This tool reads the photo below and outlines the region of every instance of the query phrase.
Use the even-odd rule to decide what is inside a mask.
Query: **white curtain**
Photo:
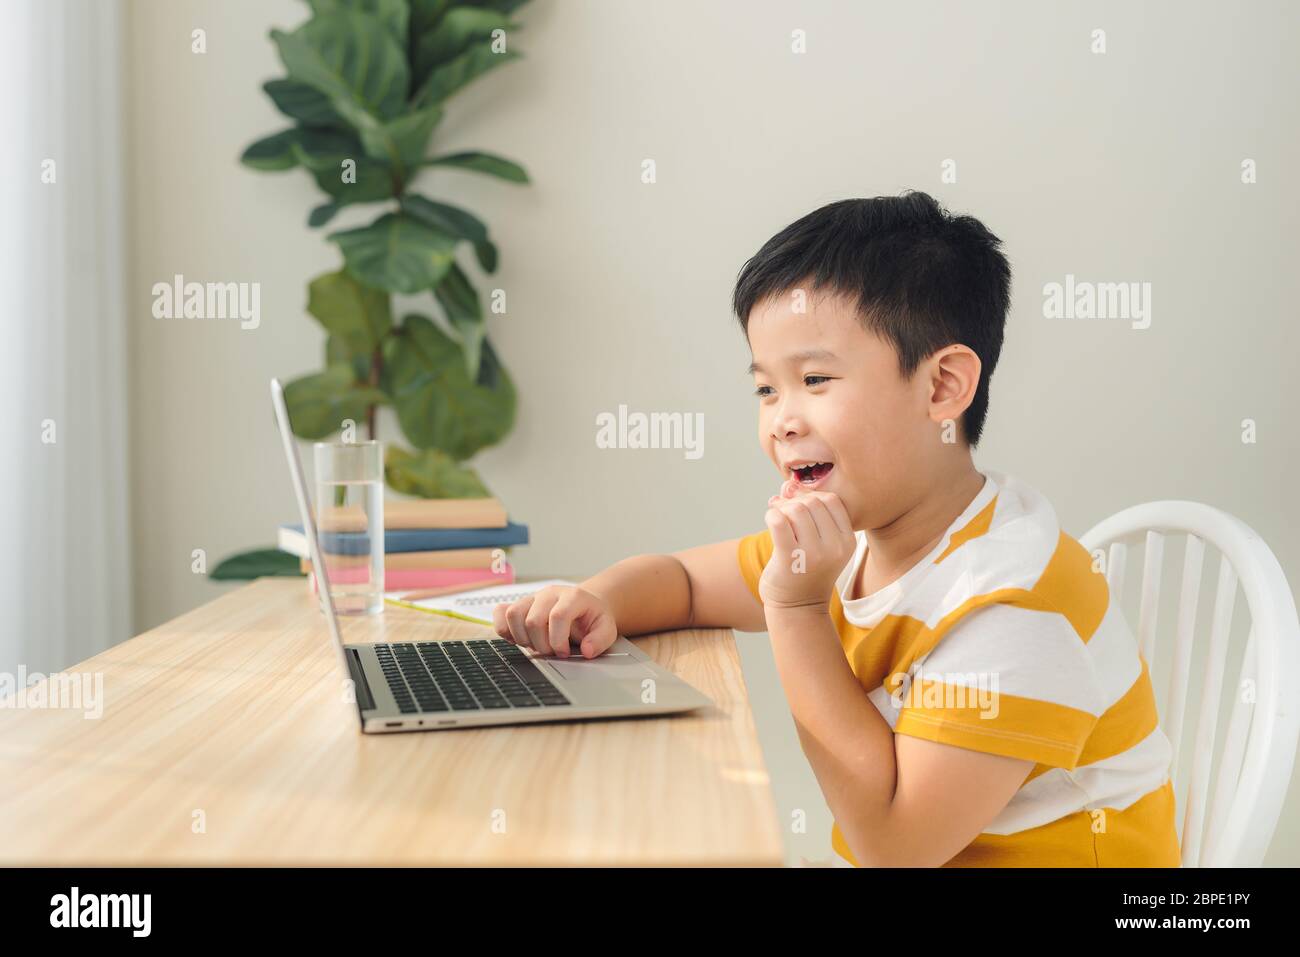
[[[6,455],[0,482],[0,672],[50,672],[65,669],[131,635],[127,469],[125,267],[123,210],[121,4],[114,0],[19,0],[4,5],[5,27],[0,33],[0,123],[6,134],[0,153],[0,313],[5,334],[0,342],[0,433]]]

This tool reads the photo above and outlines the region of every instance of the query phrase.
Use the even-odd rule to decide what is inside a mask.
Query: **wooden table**
[[[64,671],[103,675],[103,715],[96,720],[74,709],[0,707],[0,863],[116,865],[226,864],[467,865],[781,865],[782,841],[733,636],[725,630],[690,630],[633,639],[660,663],[712,698],[718,707],[666,718],[565,723],[363,736],[319,610],[300,579],[261,579]],[[484,636],[487,628],[390,606],[382,616],[343,619],[344,641],[407,641]]]

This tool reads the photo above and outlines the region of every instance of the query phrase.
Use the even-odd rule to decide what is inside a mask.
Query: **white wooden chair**
[[[1093,555],[1106,548],[1104,569],[1114,602],[1122,601],[1128,541],[1145,536],[1140,609],[1135,634],[1157,690],[1163,679],[1168,690],[1160,722],[1174,749],[1171,767],[1176,792],[1185,783],[1184,813],[1179,825],[1182,866],[1260,866],[1273,835],[1290,782],[1300,728],[1300,624],[1288,582],[1272,551],[1248,525],[1224,511],[1190,501],[1158,501],[1130,507],[1100,522],[1079,540]],[[1179,749],[1182,740],[1205,545],[1220,552],[1218,583],[1212,614],[1189,778],[1180,780]],[[1187,537],[1171,667],[1167,676],[1155,674],[1156,628],[1165,540],[1172,535]],[[1250,627],[1236,685],[1225,684],[1225,668],[1238,581],[1249,609]],[[1211,794],[1211,775],[1222,697],[1225,687],[1233,701]]]

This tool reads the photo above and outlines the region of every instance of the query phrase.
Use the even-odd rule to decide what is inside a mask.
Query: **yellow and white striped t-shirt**
[[[1157,722],[1156,704],[1146,663],[1117,604],[1112,603],[1104,576],[1093,571],[1090,553],[1059,528],[1052,505],[1031,487],[999,472],[984,470],[985,485],[930,553],[896,581],[867,597],[846,599],[868,547],[864,531],[858,531],[855,555],[839,576],[831,600],[831,615],[852,671],[893,731],[973,750],[1033,760],[1036,766],[1011,801],[976,839],[945,866],[1180,866],[1170,773],[1171,745]],[[761,573],[774,548],[766,530],[741,539],[738,556],[742,574],[757,599]],[[847,862],[857,864],[837,824],[832,829],[832,846]]]

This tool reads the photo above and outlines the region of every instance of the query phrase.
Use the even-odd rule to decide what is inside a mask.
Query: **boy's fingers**
[[[825,504],[841,533],[849,535],[855,535],[851,520],[841,498],[834,493],[822,492],[816,494]]]
[[[576,611],[576,600],[571,591],[553,605],[549,615],[547,626],[548,645],[553,652],[562,657],[567,657],[570,652],[570,635],[573,621]]]
[[[776,506],[768,510],[765,515],[765,521],[768,526],[775,547],[786,551],[790,551],[799,546],[794,531],[784,511]]]
[[[805,549],[816,547],[820,544],[821,537],[815,523],[807,502],[802,499],[794,499],[782,504],[781,508],[787,515],[793,528],[798,544]]]
[[[832,544],[842,538],[838,524],[830,512],[827,503],[821,497],[809,496],[804,502],[816,526],[819,537],[824,544]]]
[[[556,601],[556,594],[543,590],[535,595],[532,604],[524,618],[525,627],[529,642],[536,651],[543,654],[551,654],[551,649],[548,631],[548,624],[551,610]]]
[[[587,626],[585,635],[581,638],[580,649],[583,656],[587,658],[593,658],[602,654],[613,644],[617,637],[617,630],[611,617],[600,612],[597,617]]]
[[[528,596],[512,604],[506,609],[506,618],[515,643],[527,647],[531,646],[528,636],[525,620],[525,616],[534,599],[534,596]]]
[[[513,640],[508,623],[506,619],[506,606],[503,604],[497,604],[492,607],[493,625],[494,630],[498,636],[507,640]]]

